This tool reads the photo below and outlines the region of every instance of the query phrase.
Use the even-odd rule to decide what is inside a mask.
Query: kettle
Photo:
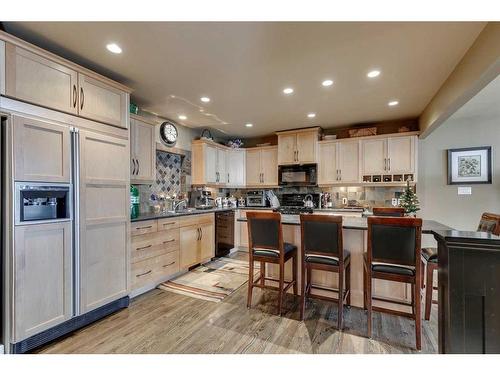
[[[303,201],[305,209],[306,208],[314,208],[314,204],[312,195],[311,194],[307,194],[304,199]]]

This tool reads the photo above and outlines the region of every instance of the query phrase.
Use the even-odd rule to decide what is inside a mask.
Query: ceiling
[[[234,23],[206,22],[117,22],[66,22],[5,22],[4,30],[128,85],[134,89],[132,98],[141,108],[190,127],[213,127],[233,136],[249,137],[269,134],[275,131],[317,125],[327,128],[357,123],[418,117],[486,24],[482,22],[399,23],[379,22],[249,22]],[[105,45],[114,41],[122,47],[123,53],[115,55],[107,51]],[[365,75],[375,68],[382,72],[377,78],[370,79]],[[334,80],[333,86],[323,87],[320,83],[326,79]],[[281,91],[288,86],[296,91],[288,96]],[[390,107],[386,104],[393,99],[399,101],[399,105]],[[205,104],[200,101],[201,96],[207,96],[212,100]],[[177,119],[180,114],[187,115],[186,121]],[[306,116],[312,111],[317,116],[311,119]],[[250,121],[252,128],[244,127]]]

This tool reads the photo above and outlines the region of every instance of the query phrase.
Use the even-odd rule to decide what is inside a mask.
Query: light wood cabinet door
[[[155,126],[140,121],[136,119],[131,119],[131,153],[132,157],[131,164],[131,178],[132,182],[138,184],[151,183],[156,177],[156,158],[155,135]]]
[[[261,150],[257,149],[246,150],[246,184],[252,186],[258,185],[262,183],[261,178]]]
[[[204,148],[205,177],[206,183],[211,184],[216,184],[218,179],[218,174],[217,176],[218,171],[217,164],[218,151],[216,147],[207,144]]]
[[[226,149],[218,148],[217,151],[217,164],[218,180],[218,184],[227,184],[229,181],[228,182],[227,164],[226,166],[227,160],[227,155],[228,153]]]
[[[60,125],[48,122],[36,120],[20,116],[14,116],[13,136],[14,138],[14,179],[17,181],[28,181],[61,182],[70,183],[71,148],[70,129],[68,126]]]
[[[303,164],[308,164],[317,163],[317,147],[318,135],[317,131],[306,132],[300,132],[296,134],[297,162]]]
[[[129,144],[127,140],[85,131],[80,131],[80,264],[80,281],[81,285],[80,312],[84,313],[93,310],[128,294],[129,283],[130,263],[129,182]]]
[[[278,165],[296,164],[298,163],[297,158],[297,137],[295,133],[291,134],[282,134],[278,135]]]
[[[183,227],[180,228],[180,268],[185,269],[199,262],[200,256],[199,252],[200,242],[199,240],[200,236],[199,225]]]
[[[387,140],[383,138],[381,139],[365,139],[361,141],[362,147],[362,171],[363,175],[381,174],[386,173],[386,148]]]
[[[245,185],[246,156],[244,150],[232,150],[228,152],[228,158],[227,162],[229,178],[229,182],[228,185],[232,187],[244,187]]]
[[[5,43],[5,94],[10,97],[45,107],[73,114],[78,114],[78,83],[77,72],[67,67],[8,43]]]
[[[339,179],[341,183],[356,183],[360,182],[359,169],[359,141],[346,141],[337,143],[338,167],[340,174]]]
[[[387,139],[388,161],[388,166],[387,168],[391,174],[398,173],[415,173],[415,141],[416,137],[412,136],[407,137],[403,136],[401,137],[392,137]]]
[[[261,150],[261,167],[263,178],[263,185],[278,186],[278,148],[265,148]]]
[[[324,143],[319,145],[319,163],[318,167],[319,171],[318,176],[318,184],[331,184],[338,183],[338,179],[337,172],[338,168],[337,161],[337,143]]]
[[[128,129],[128,95],[127,93],[98,80],[80,73],[78,74],[79,92],[78,112],[80,116],[108,124]]]
[[[200,238],[200,257],[198,261],[204,261],[215,256],[215,247],[214,228],[214,224],[205,224],[200,226],[201,235]]]
[[[18,342],[40,332],[55,326],[71,318],[72,314],[72,246],[71,221],[64,222],[19,226],[15,227],[14,261],[13,324],[13,342]]]

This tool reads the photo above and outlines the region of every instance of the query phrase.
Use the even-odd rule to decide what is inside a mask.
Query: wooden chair
[[[372,211],[374,216],[381,216],[400,217],[404,217],[405,213],[405,209],[400,207],[373,207]]]
[[[251,308],[252,292],[254,287],[279,291],[278,312],[281,316],[282,310],[283,299],[288,289],[293,286],[293,292],[297,296],[297,267],[298,263],[297,254],[297,247],[283,241],[283,236],[281,222],[281,214],[272,212],[247,212],[247,221],[249,241],[249,270],[248,293],[247,307]],[[279,264],[279,279],[267,278],[265,274],[265,267],[266,263]],[[285,264],[292,257],[293,267],[293,272],[292,281],[288,282],[284,282]],[[260,262],[260,275],[254,282],[254,262]],[[266,285],[265,281],[274,281],[279,283],[279,287]]]
[[[349,251],[343,249],[342,222],[342,216],[324,215],[300,215],[301,227],[301,257],[302,261],[301,276],[301,304],[300,317],[302,321],[304,317],[306,297],[314,297],[334,301],[338,303],[338,330],[342,329],[344,302],[350,306],[350,255]],[[338,298],[314,295],[310,294],[311,288],[311,274],[314,269],[338,273],[338,289],[333,291],[337,292]],[[345,292],[344,289],[344,275],[345,277]]]
[[[430,320],[430,316],[432,303],[437,303],[437,301],[432,299],[433,295],[433,291],[438,289],[434,285],[434,271],[438,269],[438,257],[436,248],[424,248],[422,251],[422,257],[426,260],[425,297],[425,311],[424,316],[425,320]],[[483,213],[480,220],[477,231],[491,233],[495,235],[500,235],[500,215],[489,213]]]
[[[371,337],[372,329],[372,310],[408,317],[415,320],[416,346],[417,350],[421,349],[421,264],[421,235],[422,219],[418,218],[374,217],[368,217],[368,244],[367,251],[364,255],[364,289],[365,307],[368,312],[368,337]],[[404,283],[412,285],[412,299],[411,303],[412,313],[403,312],[372,306],[372,279],[378,279]],[[392,301],[390,302],[406,305],[408,304]]]

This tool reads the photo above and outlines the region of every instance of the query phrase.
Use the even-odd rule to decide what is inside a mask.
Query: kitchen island
[[[350,251],[351,255],[351,306],[363,308],[363,254],[367,248],[367,218],[363,217],[343,217],[343,239],[344,249]],[[410,285],[383,280],[373,280],[373,286],[374,306],[385,307],[405,312],[410,312],[411,307],[392,303],[387,300],[393,300],[405,303],[411,302],[411,289]],[[300,219],[298,215],[282,215],[283,235],[284,241],[297,245],[299,257],[299,264],[301,264],[300,248],[301,244]],[[333,295],[337,294],[324,289],[326,288],[336,288],[338,283],[337,274],[316,270],[312,274],[312,282],[315,295]],[[450,230],[448,226],[432,220],[423,220],[422,234],[432,234],[436,232]],[[266,277],[278,278],[278,267],[273,264],[266,264]],[[287,262],[285,269],[285,280],[291,280],[291,262]],[[241,217],[236,220],[245,223],[247,218]],[[297,276],[300,284],[300,271]]]

